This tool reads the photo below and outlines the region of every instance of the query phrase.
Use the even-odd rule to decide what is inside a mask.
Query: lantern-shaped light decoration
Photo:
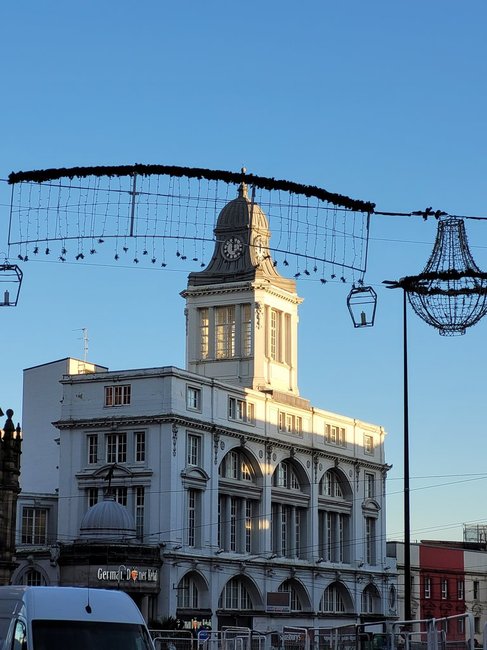
[[[0,307],[12,307],[17,305],[23,276],[21,269],[17,265],[6,262],[4,264],[0,264]]]
[[[370,327],[374,325],[375,316],[377,301],[377,295],[372,287],[365,286],[353,287],[347,298],[347,305],[355,328]]]
[[[487,273],[481,272],[475,263],[469,249],[463,220],[456,217],[447,217],[439,220],[437,235],[433,251],[421,275],[404,278],[397,283],[407,292],[409,301],[415,313],[427,323],[438,329],[441,335],[450,336],[464,334],[467,328],[477,323],[487,312]]]

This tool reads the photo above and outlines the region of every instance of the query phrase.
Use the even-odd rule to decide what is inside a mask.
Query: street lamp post
[[[404,586],[405,612],[405,620],[409,621],[412,619],[411,606],[411,566],[410,543],[410,480],[409,457],[409,412],[408,389],[408,361],[407,328],[407,300],[406,291],[403,289],[403,419],[404,437],[403,435],[404,487]]]

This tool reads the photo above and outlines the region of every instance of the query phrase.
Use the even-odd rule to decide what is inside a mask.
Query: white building
[[[187,321],[186,370],[171,367],[72,374],[64,376],[61,410],[56,424],[60,441],[57,546],[49,561],[61,581],[123,587],[134,596],[148,618],[175,616],[186,622],[210,620],[212,627],[243,625],[267,632],[288,625],[315,627],[396,617],[396,581],[394,561],[386,558],[385,503],[386,465],[383,428],[314,407],[298,393],[297,325],[299,299],[294,282],[278,275],[268,250],[270,234],[266,216],[248,197],[243,185],[238,196],[221,211],[215,230],[216,242],[213,257],[205,270],[190,274],[185,292]],[[98,517],[107,482],[113,496],[133,514],[136,535],[142,546],[160,549],[160,566],[132,566],[146,582],[123,577],[136,547],[121,531],[118,542],[128,555],[118,563],[101,562],[102,554],[86,552],[83,560],[96,563],[83,568],[72,549],[87,536],[87,517],[91,523]],[[28,446],[30,432],[24,423],[24,447]],[[24,414],[29,410],[29,395],[24,401]],[[43,566],[42,575],[49,581],[49,570]]]

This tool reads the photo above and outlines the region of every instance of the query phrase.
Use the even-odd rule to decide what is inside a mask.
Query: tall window
[[[473,583],[473,598],[474,600],[478,600],[480,596],[480,584],[478,580],[474,580]]]
[[[292,558],[304,558],[307,552],[306,545],[306,527],[307,497],[303,492],[298,475],[291,462],[283,461],[275,468],[272,480],[273,488],[280,488],[277,490],[273,490],[271,516],[272,538],[272,546],[273,552],[280,556]],[[283,489],[289,492],[284,494]]]
[[[224,306],[215,308],[215,340],[216,358],[231,358],[235,356],[235,306]]]
[[[113,489],[115,499],[120,505],[127,506],[128,500],[128,490],[127,486],[119,486]]]
[[[350,515],[346,513],[320,510],[318,514],[319,538],[319,551],[322,559],[327,562],[344,563],[349,562],[350,550]]]
[[[238,553],[250,553],[258,543],[256,523],[258,519],[260,491],[257,487],[255,472],[245,453],[239,449],[235,449],[228,452],[223,459],[219,467],[218,531],[218,543],[221,549]]]
[[[441,598],[444,600],[448,599],[448,581],[446,578],[442,578],[441,581]]]
[[[200,359],[207,359],[209,356],[209,312],[208,308],[203,308],[199,310],[200,320]]]
[[[48,511],[46,508],[23,507],[22,514],[21,543],[24,544],[39,545],[43,545],[47,543],[47,533]]]
[[[186,539],[187,545],[191,547],[200,547],[200,513],[201,493],[199,490],[191,489],[187,489],[187,516]]]
[[[245,541],[244,548],[245,552],[250,553],[252,549],[252,535],[254,524],[254,502],[247,500],[245,503]]]
[[[134,489],[134,502],[135,514],[136,534],[139,539],[143,541],[144,531],[144,521],[145,499],[145,488],[142,486],[136,486]]]
[[[199,606],[199,595],[197,586],[194,580],[191,576],[186,576],[181,579],[177,589],[177,608],[184,608],[197,609]]]
[[[375,498],[375,478],[374,474],[370,473],[365,473],[365,494],[366,498]]]
[[[135,459],[136,462],[145,462],[146,450],[145,431],[135,431],[134,434]]]
[[[424,598],[426,599],[430,599],[431,597],[431,577],[425,575],[424,580]]]
[[[127,405],[131,403],[131,385],[114,385],[112,386],[105,386],[105,406],[118,406]]]
[[[195,434],[187,433],[187,455],[186,464],[189,466],[201,466],[201,436]]]
[[[241,354],[245,357],[251,356],[252,352],[252,313],[250,304],[241,304]]]
[[[458,579],[457,582],[457,599],[459,600],[463,600],[464,598],[464,583],[463,579]]]
[[[88,464],[96,464],[98,461],[98,434],[91,434],[87,436],[88,450]]]
[[[324,561],[340,562],[345,563],[350,562],[351,544],[351,490],[346,481],[335,469],[329,469],[320,481],[319,488],[318,530],[319,552]]]
[[[107,434],[106,439],[106,463],[125,463],[127,460],[127,435],[124,431],[123,433],[115,433]]]
[[[271,359],[281,362],[282,360],[282,326],[283,314],[279,311],[271,308],[270,315],[270,355]]]
[[[376,565],[376,519],[372,517],[365,517],[365,542],[366,560],[367,564],[372,565]]]

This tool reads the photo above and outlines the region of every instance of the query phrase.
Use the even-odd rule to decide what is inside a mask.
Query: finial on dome
[[[238,194],[239,197],[248,198],[248,194],[247,185],[244,181],[242,181],[239,187]],[[241,169],[242,176],[243,174],[244,176],[247,171],[247,169],[244,165]]]

